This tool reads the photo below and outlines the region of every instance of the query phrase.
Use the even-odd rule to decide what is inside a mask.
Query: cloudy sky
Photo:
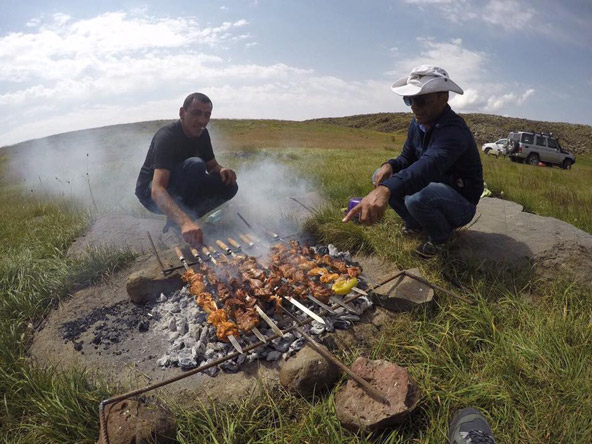
[[[295,119],[406,110],[401,99],[390,92],[390,84],[417,65],[427,63],[443,66],[465,91],[464,96],[453,96],[451,104],[459,112],[482,112],[530,119],[592,124],[592,2],[588,0],[327,0],[202,0],[166,2],[126,0],[110,1],[1,0],[0,9],[0,146],[63,132],[120,123],[176,117],[183,98],[193,90],[207,93],[214,102],[214,117]]]

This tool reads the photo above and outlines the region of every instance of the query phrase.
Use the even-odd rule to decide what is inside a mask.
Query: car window
[[[536,136],[536,145],[544,147],[546,147],[546,144],[545,137],[540,136]]]
[[[494,143],[502,145],[506,142],[506,139],[500,139]]]
[[[522,136],[522,143],[531,144],[535,143],[534,142],[534,135],[529,133],[523,133]]]
[[[548,140],[548,144],[549,148],[552,148],[557,149],[558,147],[556,140],[551,138],[549,139]]]

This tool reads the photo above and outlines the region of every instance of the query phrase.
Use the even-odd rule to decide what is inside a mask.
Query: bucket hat
[[[394,93],[403,96],[414,96],[437,92],[451,91],[463,95],[463,90],[457,84],[450,79],[448,73],[442,68],[431,65],[421,65],[412,69],[409,75],[399,79],[392,84],[391,89]]]

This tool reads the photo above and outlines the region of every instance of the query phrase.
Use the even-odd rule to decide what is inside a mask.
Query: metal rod
[[[464,301],[466,303],[471,304],[474,302],[464,297],[451,292],[437,285],[432,283],[425,279],[419,276],[413,274],[403,270],[404,275],[416,280],[422,283],[431,287],[435,290],[440,291],[448,295]]]
[[[166,276],[165,268],[161,260],[157,251],[154,243],[150,233],[148,230],[147,233],[150,243],[152,247],[153,252],[158,262],[161,269],[162,273]]]
[[[300,327],[296,327],[296,331],[306,340],[309,345],[326,359],[336,365],[351,377],[367,391],[372,396],[385,404],[390,405],[390,401],[379,392],[361,377],[351,370],[331,353],[327,350],[319,346],[313,338],[303,331]],[[280,306],[285,313],[296,322],[300,325],[300,321],[295,316],[282,306]]]
[[[252,230],[253,229],[252,227],[246,220],[238,211],[237,213],[238,217],[246,224],[248,228]]]

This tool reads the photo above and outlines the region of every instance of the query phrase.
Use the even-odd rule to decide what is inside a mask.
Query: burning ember
[[[170,348],[158,361],[161,367],[176,366],[187,369],[207,364],[236,350],[241,353],[234,359],[219,365],[222,370],[234,372],[245,362],[261,359],[272,361],[289,356],[305,346],[305,339],[280,330],[293,324],[294,318],[305,323],[300,328],[308,334],[319,335],[327,331],[349,328],[372,303],[363,296],[346,305],[339,295],[346,293],[356,284],[361,271],[360,267],[352,263],[348,253],[341,253],[332,247],[303,247],[296,241],[274,244],[264,262],[252,256],[238,256],[231,251],[232,257],[220,255],[216,258],[207,249],[203,250],[205,260],[199,260],[194,270],[181,258],[187,269],[183,277],[187,286],[169,296],[161,295],[159,303],[154,306],[151,313],[156,327],[168,332]],[[246,346],[259,341],[263,345],[244,355],[240,341]],[[205,371],[213,377],[219,370],[216,366]],[[226,245],[219,241],[220,248],[227,249]],[[194,250],[195,258],[200,258]],[[333,302],[340,305],[329,306]]]

